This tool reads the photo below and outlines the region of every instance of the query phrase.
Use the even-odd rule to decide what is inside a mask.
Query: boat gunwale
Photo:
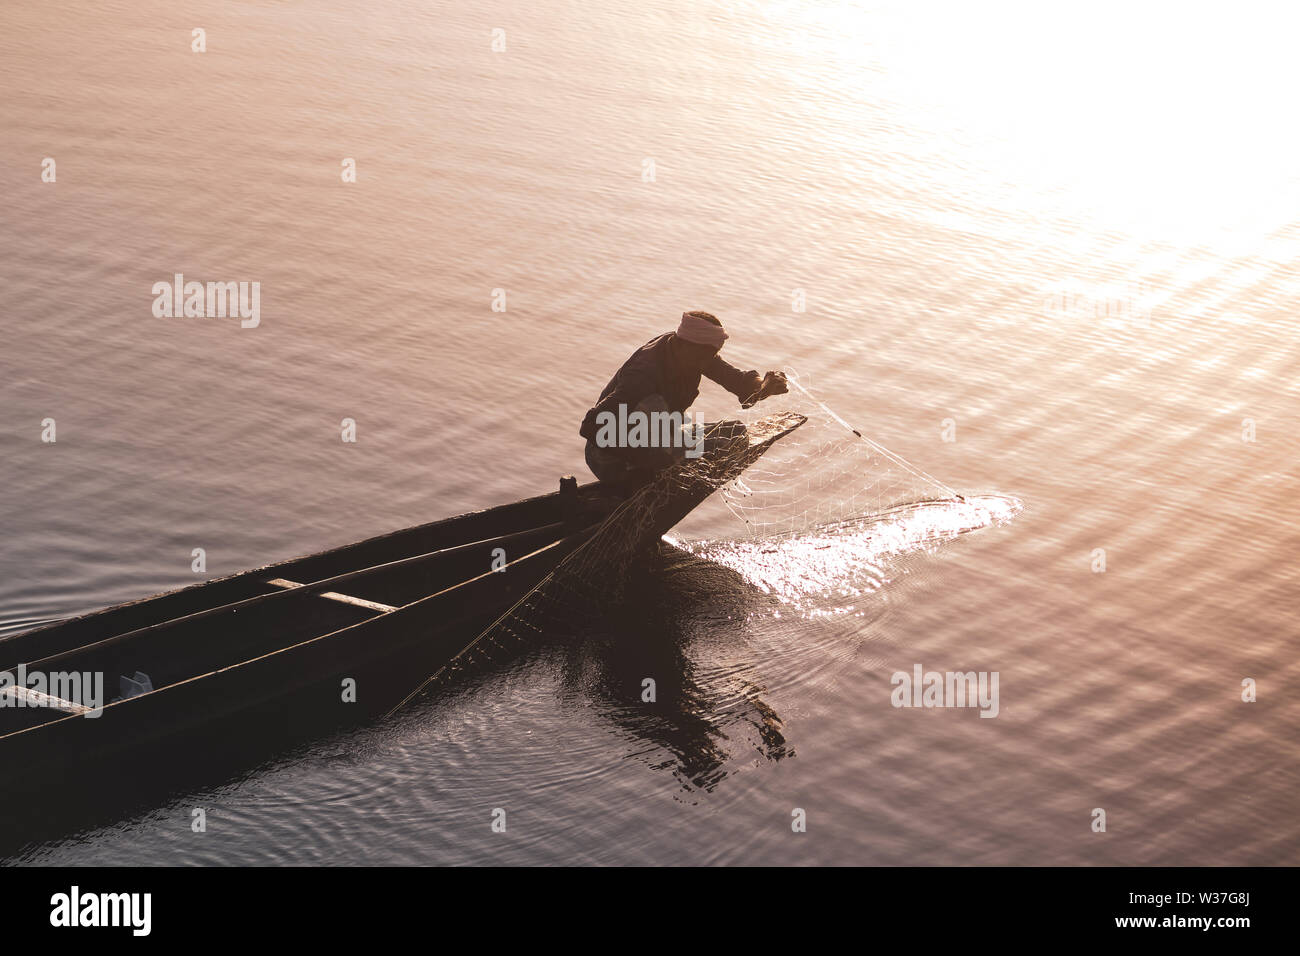
[[[561,492],[555,491],[445,517],[421,524],[380,533],[364,539],[238,571],[80,613],[0,636],[0,653],[10,641],[50,633],[60,628],[82,623],[99,616],[145,605],[161,599],[199,593],[203,589],[253,578],[266,572],[279,571],[310,561],[337,555],[375,545],[405,535],[413,535],[462,522],[468,523],[516,508],[523,510],[560,497]],[[602,486],[598,480],[578,486],[578,499],[588,498]],[[483,538],[448,546],[453,548],[491,538]],[[189,615],[180,615],[154,624],[161,624]],[[494,537],[504,537],[522,531],[514,531]],[[524,528],[523,532],[534,530],[538,527]]]
[[[323,590],[329,590],[362,575],[385,569],[397,570],[400,566],[427,560],[440,554],[497,543],[548,529],[564,529],[563,521],[490,538],[486,538],[349,571],[332,577],[304,583],[295,588],[283,588],[200,610],[115,634],[38,659],[22,662],[0,670],[12,670],[19,666],[30,669],[38,665],[47,665],[83,652],[98,650],[176,625],[197,623],[208,617],[261,604],[278,598],[317,595]],[[441,593],[480,577],[475,575],[434,593]],[[397,607],[393,613],[434,595],[427,595]],[[566,536],[561,533],[551,544],[562,542]],[[356,623],[374,620],[373,616]],[[507,562],[506,567],[515,562]]]

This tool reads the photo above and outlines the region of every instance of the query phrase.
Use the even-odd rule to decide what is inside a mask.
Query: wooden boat
[[[600,543],[602,557],[624,557],[644,551],[723,482],[737,476],[776,442],[803,423],[804,417],[789,412],[758,420],[723,449],[667,470],[629,498],[616,496],[598,482],[582,486],[566,478],[557,492],[376,537],[358,543],[236,574],[20,633],[0,640],[0,671],[16,677],[35,674],[102,675],[103,709],[93,717],[78,700],[33,693],[23,681],[0,690],[0,753],[28,773],[166,740],[235,715],[285,725],[306,714],[329,715],[329,723],[348,723],[380,713],[455,655],[568,557],[587,544]],[[344,681],[353,681],[356,702],[344,700]]]

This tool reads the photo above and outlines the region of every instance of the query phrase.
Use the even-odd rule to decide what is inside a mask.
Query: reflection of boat
[[[103,712],[89,717],[74,698],[36,695],[18,684],[4,688],[5,703],[26,705],[0,707],[0,754],[24,769],[46,763],[63,766],[182,733],[230,716],[260,714],[267,732],[310,711],[343,723],[381,711],[400,693],[447,662],[477,634],[583,545],[597,545],[603,561],[617,561],[644,551],[722,483],[736,476],[805,419],[790,413],[762,418],[701,458],[668,469],[624,501],[595,483],[580,488],[570,479],[555,493],[440,521],[96,612],[0,640],[0,666],[11,675],[70,675],[103,675]]]
[[[672,773],[680,787],[674,798],[692,803],[696,793],[713,791],[728,775],[757,759],[776,763],[793,755],[781,717],[769,703],[759,675],[770,661],[751,667],[748,647],[749,615],[772,607],[771,596],[750,586],[738,573],[717,563],[703,560],[664,542],[654,575],[624,604],[610,612],[582,641],[559,641],[562,677],[570,693],[578,697],[628,745],[628,757],[644,762],[652,771]],[[653,678],[653,704],[646,701],[646,678]]]

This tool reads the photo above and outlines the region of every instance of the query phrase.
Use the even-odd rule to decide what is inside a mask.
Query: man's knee
[[[603,482],[619,481],[624,477],[628,469],[627,464],[613,451],[602,448],[596,444],[594,440],[588,440],[585,451],[585,458],[589,468],[595,477]]]

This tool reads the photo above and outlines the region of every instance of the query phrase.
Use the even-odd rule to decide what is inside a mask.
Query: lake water
[[[138,1],[5,7],[0,13],[5,339],[0,356],[0,617],[8,631],[193,582],[191,549],[206,549],[208,577],[552,489],[561,473],[585,474],[577,424],[616,366],[687,308],[714,311],[732,333],[723,355],[744,368],[791,368],[844,420],[957,490],[1018,499],[1013,519],[867,567],[843,540],[792,559],[821,569],[783,596],[728,575],[768,561],[722,501],[712,501],[674,535],[711,565],[682,561],[635,585],[641,610],[596,633],[535,647],[384,722],[142,805],[16,854],[25,863],[479,863],[1294,864],[1300,861],[1298,600],[1300,404],[1300,133],[1294,121],[1296,11],[1234,10],[1231,17],[1174,4],[1089,6],[1086,16],[1024,4],[714,2],[187,4]],[[155,318],[152,285],[179,272],[192,279],[261,282],[260,320]],[[924,670],[998,672],[1000,712],[891,707],[891,674]],[[641,707],[636,688],[647,667],[664,676],[665,707]],[[699,407],[711,417],[733,413],[726,394],[706,383]],[[853,585],[851,602],[825,593],[834,576]],[[190,832],[191,808],[207,808],[208,833]],[[489,828],[496,807],[508,811],[505,835]],[[339,440],[344,417],[357,422],[357,442]]]

